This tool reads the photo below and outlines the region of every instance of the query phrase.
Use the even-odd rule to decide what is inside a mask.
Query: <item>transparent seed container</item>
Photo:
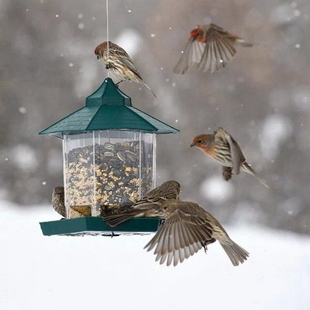
[[[94,131],[72,135],[68,134],[63,135],[64,176],[65,198],[65,202],[67,214],[67,218],[73,218],[82,216],[72,208],[77,207],[90,208],[92,216],[100,216],[101,205],[110,206],[116,205],[118,206],[127,205],[142,197],[155,186],[156,166],[156,135],[152,133],[147,133],[123,130],[104,130],[102,131]]]

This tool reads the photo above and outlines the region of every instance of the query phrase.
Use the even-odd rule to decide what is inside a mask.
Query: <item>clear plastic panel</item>
[[[64,135],[63,149],[64,155],[64,172],[65,194],[67,213],[68,218],[82,216],[70,207],[90,208],[92,217],[100,215],[100,205],[125,205],[138,199],[143,196],[155,186],[156,152],[156,138],[155,134],[144,133],[125,131],[98,131],[89,133],[74,135]]]

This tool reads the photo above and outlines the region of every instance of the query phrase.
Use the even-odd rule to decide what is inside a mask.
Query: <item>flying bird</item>
[[[258,179],[265,187],[269,188],[265,181],[258,176],[258,175],[251,167],[247,162],[244,154],[239,145],[231,135],[227,131],[220,127],[212,134],[204,134],[196,136],[193,140],[191,147],[197,147],[201,150],[207,154],[214,160],[222,165],[223,178],[227,181],[231,178],[232,174],[237,176],[240,172],[240,169],[252,175]]]
[[[180,184],[176,181],[171,180],[165,182],[159,186],[149,192],[141,199],[137,201],[131,206],[126,206],[122,208],[114,209],[118,213],[110,213],[106,206],[101,206],[102,209],[101,214],[104,220],[112,227],[114,227],[134,217],[157,217],[157,213],[153,209],[158,209],[161,204],[165,201],[171,199],[179,199],[180,189]]]
[[[209,71],[212,73],[225,67],[230,60],[236,55],[236,46],[239,45],[247,47],[251,47],[255,44],[246,41],[236,35],[233,34],[214,24],[209,24],[207,25],[198,26],[190,32],[190,37],[179,61],[174,69],[174,74],[184,74],[189,68],[195,68],[204,72]]]
[[[96,55],[98,60],[102,60],[106,66],[106,69],[110,69],[112,73],[116,76],[122,80],[118,84],[124,80],[134,81],[135,82],[143,85],[147,89],[156,97],[155,93],[151,89],[143,80],[141,76],[136,68],[133,63],[130,57],[124,49],[116,44],[110,41],[105,41],[97,46],[94,52]],[[109,52],[108,54],[107,49]]]
[[[167,266],[173,264],[175,266],[196,253],[203,247],[206,251],[208,245],[218,240],[234,266],[237,266],[247,260],[249,253],[233,241],[219,222],[209,213],[203,208],[196,203],[172,199],[164,201],[161,205],[154,208],[154,212],[157,213],[157,217],[165,219],[164,223],[145,247],[148,252],[155,248],[154,252],[157,261],[161,264],[166,262]]]

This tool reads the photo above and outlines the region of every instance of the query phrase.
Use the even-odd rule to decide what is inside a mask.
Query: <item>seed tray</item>
[[[54,221],[42,222],[40,224],[43,235],[48,236],[56,235],[73,236],[96,235],[106,236],[129,235],[144,235],[156,232],[160,224],[160,219],[152,218],[134,218],[127,221],[115,227],[110,226],[100,217],[80,217],[82,218],[68,219],[63,219]]]

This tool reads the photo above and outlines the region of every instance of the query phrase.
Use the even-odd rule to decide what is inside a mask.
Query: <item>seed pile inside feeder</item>
[[[88,205],[97,206],[99,213],[99,205],[125,205],[132,201],[136,201],[139,197],[139,187],[141,184],[141,197],[152,189],[152,171],[153,163],[152,152],[148,152],[152,145],[145,142],[133,141],[131,142],[118,142],[114,144],[107,142],[102,145],[97,144],[89,146],[73,149],[67,154],[66,189],[66,195],[69,206]]]

